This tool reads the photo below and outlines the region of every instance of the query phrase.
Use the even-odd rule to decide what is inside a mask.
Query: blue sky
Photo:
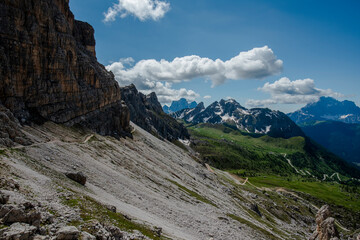
[[[70,6],[77,20],[89,22],[95,29],[97,59],[114,72],[121,85],[133,82],[144,92],[157,91],[162,104],[183,96],[191,100],[204,101],[206,105],[216,100],[231,97],[248,107],[263,106],[288,112],[295,110],[321,96],[332,96],[341,100],[346,99],[353,100],[360,106],[359,90],[360,86],[360,17],[359,13],[360,1],[354,0],[337,1],[331,0],[322,1],[296,0],[289,1],[281,0],[166,0],[131,0],[144,8],[134,9],[125,4],[130,0],[70,0]],[[105,15],[110,7],[119,12],[114,19],[104,22]],[[267,66],[266,70],[256,65],[259,61]],[[167,62],[160,62],[163,58]]]

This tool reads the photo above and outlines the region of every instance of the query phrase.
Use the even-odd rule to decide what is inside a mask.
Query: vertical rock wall
[[[0,0],[0,100],[6,108],[10,109],[14,115],[22,123],[48,120],[59,123],[84,125],[102,134],[118,136],[128,134],[130,130],[129,123],[129,112],[125,104],[121,102],[121,91],[112,73],[108,72],[101,64],[97,62],[95,48],[94,30],[89,24],[75,20],[69,8],[69,0]]]

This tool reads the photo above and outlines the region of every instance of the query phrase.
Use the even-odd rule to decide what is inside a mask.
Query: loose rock
[[[87,177],[81,172],[73,173],[69,172],[65,174],[68,178],[76,182],[77,182],[82,185],[85,185],[87,180]]]
[[[7,229],[3,232],[1,237],[0,238],[0,239],[9,240],[27,240],[31,238],[34,235],[37,228],[24,223],[14,223]]]
[[[81,238],[79,239],[84,240],[96,240],[96,237],[87,232],[81,232]]]
[[[6,204],[9,200],[9,195],[6,194],[2,192],[0,192],[0,204]]]
[[[56,240],[77,240],[80,234],[79,230],[76,227],[72,226],[67,226],[59,229],[56,234]]]

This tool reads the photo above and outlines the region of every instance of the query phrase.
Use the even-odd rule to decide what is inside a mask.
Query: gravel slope
[[[301,236],[310,234],[309,226],[304,223],[300,224],[293,220],[287,223],[275,218],[276,224],[282,234],[273,231],[272,227],[254,219],[247,208],[250,202],[262,201],[258,199],[254,200],[254,196],[261,198],[261,191],[254,188],[250,192],[250,186],[238,192],[242,193],[241,200],[233,198],[235,181],[228,178],[228,174],[221,174],[221,171],[209,171],[206,166],[197,162],[195,157],[169,142],[160,140],[135,125],[134,139],[123,139],[119,140],[109,137],[103,137],[81,129],[69,128],[51,123],[47,123],[41,126],[27,127],[23,128],[23,132],[33,141],[35,145],[24,147],[19,147],[1,156],[2,160],[10,166],[12,175],[18,176],[18,181],[25,185],[32,197],[43,204],[57,210],[66,218],[77,219],[79,213],[75,210],[61,204],[59,196],[59,189],[70,189],[75,192],[92,197],[102,203],[116,206],[118,211],[139,222],[162,228],[164,235],[172,239],[182,239],[186,240],[209,239],[229,240],[244,239],[270,239],[259,230],[234,220],[227,214],[232,214],[251,222],[260,229],[264,229],[277,239],[292,239],[289,234],[297,232]],[[85,187],[81,186],[66,178],[64,172],[81,171],[88,177]]]

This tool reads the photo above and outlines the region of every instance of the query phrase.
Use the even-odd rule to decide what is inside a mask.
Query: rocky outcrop
[[[129,120],[129,112],[125,104],[121,103],[121,95],[120,88],[112,73],[108,72],[105,67],[97,62],[95,48],[94,30],[89,24],[75,20],[69,8],[69,0],[40,0],[24,1],[2,0],[0,6],[0,100],[14,115],[22,123],[49,121],[71,125],[81,124],[104,135],[122,136],[130,133]]]
[[[145,95],[139,92],[133,84],[126,87],[122,88],[122,98],[126,103],[130,111],[130,117],[133,122],[147,131],[153,134],[164,138],[170,141],[181,139],[189,138],[189,135],[185,127],[180,123],[175,120],[175,119],[164,113],[155,93],[152,93],[148,95]]]
[[[19,123],[17,119],[16,119],[11,111],[3,106],[0,101],[0,147],[10,147],[14,145],[14,143],[22,144],[23,145],[27,145],[31,143],[19,129]]]
[[[321,207],[316,216],[316,221],[317,227],[314,233],[310,239],[311,240],[337,240],[339,239],[339,235],[335,225],[335,219],[331,217],[331,213],[328,205],[323,205],[325,206]]]

